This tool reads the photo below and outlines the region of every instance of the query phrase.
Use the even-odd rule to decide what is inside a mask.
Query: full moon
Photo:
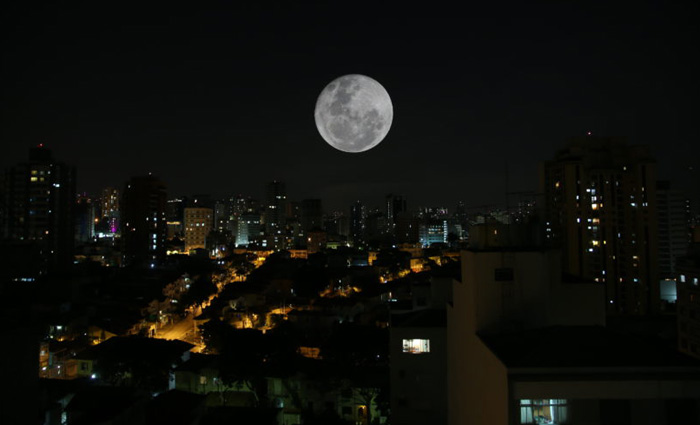
[[[336,149],[346,152],[356,153],[366,151],[378,145],[386,136],[391,126],[393,118],[393,106],[388,93],[381,84],[369,77],[362,75],[352,74],[339,77],[327,85],[318,97],[315,109],[315,120],[318,131],[325,141]]]

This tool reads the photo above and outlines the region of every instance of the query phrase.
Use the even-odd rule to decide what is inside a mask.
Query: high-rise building
[[[75,241],[83,244],[92,241],[95,236],[96,212],[96,202],[84,193],[77,196],[75,210]]]
[[[124,244],[125,263],[131,265],[154,267],[165,257],[165,243],[167,230],[166,213],[167,194],[165,184],[157,178],[149,174],[148,176],[133,177],[126,183],[121,204],[123,228],[122,237]]]
[[[189,252],[196,249],[205,249],[207,236],[214,228],[214,223],[213,219],[214,211],[209,208],[201,208],[189,207],[184,209],[185,225],[185,251]]]
[[[303,231],[307,233],[313,229],[321,229],[323,225],[322,203],[320,199],[303,199],[301,205],[301,219]]]
[[[631,146],[616,138],[585,137],[573,139],[567,148],[557,153],[554,159],[543,164],[541,175],[541,191],[544,195],[545,228],[548,240],[562,249],[563,272],[604,284],[606,288],[606,306],[609,314],[642,314],[658,312],[660,307],[657,259],[657,221],[656,166],[647,146]]]
[[[100,217],[99,230],[103,233],[112,236],[119,234],[120,224],[120,207],[119,203],[120,195],[119,190],[115,188],[109,187],[102,190],[100,202]]]
[[[103,188],[100,201],[101,205],[101,218],[105,218],[112,217],[119,212],[119,190],[113,187]]]
[[[407,212],[407,202],[402,196],[391,194],[387,194],[385,200],[385,212],[387,231],[393,235],[395,232],[397,223],[401,214]]]
[[[214,226],[217,232],[222,232],[227,231],[229,227],[229,223],[231,215],[230,204],[223,200],[217,200],[214,204]]]
[[[676,274],[675,266],[678,258],[686,256],[690,242],[689,233],[689,219],[687,199],[681,191],[673,190],[668,181],[658,181],[657,186],[658,216],[658,256],[659,278],[663,279],[672,280]]]
[[[239,195],[233,196],[229,199],[229,208],[232,216],[237,219],[242,215],[248,212],[250,212],[257,208],[256,202],[249,197],[247,198],[240,194]]]
[[[184,210],[187,202],[186,199],[180,198],[167,200],[166,209],[167,239],[182,238],[184,237]]]
[[[260,214],[251,212],[242,214],[238,219],[238,222],[235,243],[236,246],[247,246],[260,236],[260,229],[261,225]]]
[[[0,231],[4,240],[10,243],[22,245],[34,254],[31,259],[32,266],[27,270],[36,274],[43,274],[51,270],[64,270],[73,263],[75,195],[76,173],[75,168],[56,161],[51,152],[41,144],[30,149],[29,160],[7,169],[4,180],[4,205],[3,222]]]
[[[366,230],[366,221],[367,215],[365,206],[358,200],[350,207],[350,235],[353,245],[356,247],[362,246],[365,242]]]
[[[268,235],[279,235],[284,233],[287,199],[285,182],[274,181],[267,184],[266,189],[265,222],[266,231]]]

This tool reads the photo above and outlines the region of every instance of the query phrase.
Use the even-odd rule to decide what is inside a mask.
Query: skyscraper
[[[113,235],[117,234],[119,232],[120,224],[120,207],[119,203],[120,195],[118,188],[109,187],[102,190],[101,203],[101,216],[100,214],[101,222],[101,229],[106,233]]]
[[[268,235],[278,235],[283,233],[285,224],[286,207],[287,199],[285,182],[274,181],[267,184],[266,189],[265,220],[266,231]]]
[[[676,274],[676,263],[679,258],[686,256],[690,242],[689,231],[689,220],[688,201],[682,192],[672,189],[669,181],[658,181],[657,185],[659,242],[658,247],[659,251],[658,258],[659,274],[661,279],[673,279]]]
[[[388,194],[385,199],[386,205],[385,204],[386,210],[385,212],[386,216],[387,231],[392,234],[396,233],[395,232],[397,223],[401,214],[406,213],[407,209],[407,204],[405,199],[401,196],[396,195],[392,194]]]
[[[84,193],[77,196],[75,210],[75,241],[78,243],[87,243],[93,240],[95,236],[96,202]]]
[[[321,229],[323,225],[323,221],[322,204],[320,199],[303,199],[301,205],[301,216],[302,228],[304,232],[308,232],[313,229]]]
[[[5,211],[1,230],[3,239],[9,242],[18,243],[34,253],[31,270],[39,275],[51,270],[64,270],[73,263],[75,192],[76,172],[74,167],[55,161],[51,151],[41,144],[30,149],[29,160],[8,169],[4,179],[5,184],[4,197]]]
[[[165,257],[165,242],[167,230],[166,219],[166,208],[167,196],[165,183],[150,174],[146,176],[132,177],[125,186],[122,201],[122,217],[123,227],[122,236],[124,243],[125,264],[154,267]]]
[[[365,241],[366,223],[366,218],[367,216],[365,206],[358,200],[350,207],[350,235],[353,245],[357,247],[364,245]]]
[[[660,306],[657,259],[657,225],[656,166],[647,146],[627,146],[624,141],[612,138],[586,137],[573,139],[567,148],[557,153],[554,158],[543,165],[541,175],[541,191],[545,196],[544,209],[547,238],[562,249],[563,272],[604,284],[606,288],[606,306],[609,314],[642,314],[658,312]]]
[[[183,236],[184,210],[187,202],[186,199],[178,198],[173,199],[168,199],[166,206],[167,239],[182,238]]]
[[[253,212],[243,213],[238,219],[237,229],[235,243],[236,246],[247,246],[256,241],[256,239],[260,237],[260,214]]]

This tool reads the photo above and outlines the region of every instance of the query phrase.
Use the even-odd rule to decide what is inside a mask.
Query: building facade
[[[128,265],[155,267],[164,259],[166,253],[165,244],[167,232],[166,210],[167,196],[165,184],[156,177],[149,174],[148,176],[133,177],[126,183],[121,204],[123,225],[122,238],[124,245],[124,262]]]
[[[9,168],[5,175],[3,196],[4,210],[2,227],[0,231],[4,241],[16,247],[9,251],[31,253],[31,258],[19,258],[18,261],[33,263],[26,268],[28,273],[41,275],[53,270],[60,271],[67,269],[73,262],[73,253],[75,225],[74,221],[76,188],[76,174],[75,167],[56,161],[51,151],[41,144],[30,149],[29,160]],[[34,278],[30,276],[21,276],[30,279]]]
[[[541,172],[541,191],[544,195],[544,212],[547,238],[554,245],[562,248],[563,272],[604,284],[606,288],[606,306],[609,314],[653,314],[660,310],[659,279],[657,262],[658,244],[656,180],[656,165],[647,146],[629,146],[621,139],[593,137],[574,138],[567,148],[557,153],[554,159],[544,163]]]
[[[190,252],[196,249],[205,249],[207,237],[214,228],[214,219],[213,221],[214,211],[210,208],[203,208],[189,207],[184,209],[185,227],[185,251]]]

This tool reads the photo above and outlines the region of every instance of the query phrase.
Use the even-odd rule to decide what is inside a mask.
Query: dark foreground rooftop
[[[508,368],[554,368],[577,367],[628,368],[634,367],[663,368],[697,368],[700,373],[700,361],[680,353],[653,339],[630,335],[612,331],[600,326],[556,326],[547,328],[494,335],[480,335],[481,339]]]

